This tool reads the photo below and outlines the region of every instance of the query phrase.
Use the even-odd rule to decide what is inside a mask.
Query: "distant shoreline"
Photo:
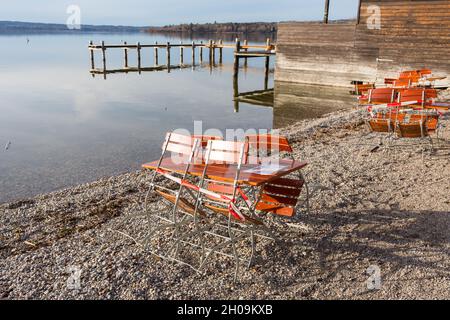
[[[86,25],[81,25],[81,29],[68,29],[65,24],[54,24],[40,23],[26,22],[4,21],[0,21],[0,34],[40,34],[44,33],[49,34],[78,34],[99,32],[106,33],[129,32],[142,32],[148,27],[113,26],[103,25],[102,26]]]
[[[103,25],[81,25],[81,29],[68,29],[65,24],[40,23],[30,22],[6,21],[0,21],[0,34],[73,34],[96,33],[138,33],[142,32],[154,34],[181,34],[186,35],[221,34],[276,34],[277,30],[277,23],[266,23],[262,22],[244,23],[217,23],[195,24],[187,24],[171,25],[159,27],[155,26],[143,26],[139,27],[129,26]]]

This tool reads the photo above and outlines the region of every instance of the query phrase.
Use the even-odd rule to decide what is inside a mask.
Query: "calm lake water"
[[[238,113],[233,102],[232,59],[232,50],[224,50],[224,62],[222,66],[211,69],[206,63],[208,51],[204,51],[205,65],[193,69],[173,70],[169,72],[151,72],[108,75],[105,81],[102,76],[93,77],[90,73],[90,60],[87,46],[90,40],[98,43],[103,40],[108,44],[118,44],[122,42],[148,44],[157,41],[179,43],[180,39],[142,34],[89,34],[76,35],[0,36],[0,193],[0,202],[23,198],[139,168],[141,164],[157,158],[165,132],[179,128],[193,129],[194,121],[203,121],[203,129],[214,128],[224,130],[228,128],[273,128],[276,113],[272,107],[240,103]],[[260,90],[264,88],[264,59],[250,59],[247,70],[240,72],[239,91]],[[107,52],[108,68],[123,67],[123,51],[115,49]],[[145,49],[142,54],[142,66],[153,66],[153,49]],[[179,49],[172,49],[173,65],[179,62]],[[129,54],[130,66],[138,64],[135,51]],[[191,50],[185,49],[185,63],[190,63]],[[165,51],[160,50],[160,64],[165,64]],[[291,118],[303,113],[290,108]],[[279,101],[293,102],[290,93]],[[101,59],[99,51],[96,57],[96,66],[101,67]],[[270,74],[269,87],[273,87],[273,73]],[[9,149],[4,148],[10,142]]]

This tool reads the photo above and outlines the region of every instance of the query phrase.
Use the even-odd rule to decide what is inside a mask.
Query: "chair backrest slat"
[[[193,137],[170,132],[166,134],[166,139],[162,147],[164,152],[170,152],[179,154],[187,156],[191,155],[195,140]]]
[[[430,89],[414,88],[412,89],[404,90],[404,91],[400,93],[400,102],[412,101],[423,100],[424,96],[426,101],[437,97],[437,91],[434,89]]]
[[[215,162],[233,164],[241,164],[243,160],[240,156],[244,157],[241,151],[245,151],[245,147],[246,143],[242,142],[225,141],[215,140],[210,140],[205,153],[207,158],[208,163]]]
[[[390,103],[394,101],[394,89],[390,88],[380,88],[376,89],[372,89],[370,92],[370,103]]]
[[[419,71],[415,70],[410,70],[412,71],[404,71],[400,73],[400,77],[398,78],[402,79],[419,78],[420,78],[420,74]]]
[[[184,155],[190,155],[192,152],[192,145],[189,145],[177,144],[170,141],[165,145],[163,147],[166,151]]]
[[[267,134],[269,135],[249,135],[247,136],[250,148],[263,149],[268,151],[289,152],[294,152],[286,137],[273,135]]]
[[[175,133],[168,132],[166,136],[165,140],[162,146],[162,152],[156,168],[155,173],[153,176],[151,184],[154,186],[155,179],[163,161],[167,153],[172,153],[172,159],[180,162],[176,164],[184,164],[184,173],[182,179],[185,179],[187,175],[195,154],[199,147],[199,139],[195,139],[190,136],[186,136]],[[183,186],[181,183],[179,191],[180,193]],[[177,155],[177,159],[173,158],[175,152]]]
[[[172,132],[173,133],[168,133],[166,137],[166,141],[169,140],[172,142],[180,144],[188,145],[192,145],[194,140],[194,137],[180,134]]]
[[[212,150],[216,151],[235,152],[240,152],[241,146],[242,148],[243,143],[230,141],[226,141],[215,140],[211,141],[213,142],[211,146]]]
[[[403,78],[405,79],[399,79],[395,81],[394,82],[393,86],[396,87],[409,87],[411,83],[411,79],[407,78]]]
[[[209,154],[209,159],[210,163],[213,162],[224,162],[232,164],[236,164],[239,163],[240,153],[236,152],[230,152],[224,151],[212,150]]]
[[[206,147],[208,143],[209,140],[223,140],[223,138],[219,136],[203,135],[193,135],[192,137],[195,139],[199,139],[201,142],[202,147]]]

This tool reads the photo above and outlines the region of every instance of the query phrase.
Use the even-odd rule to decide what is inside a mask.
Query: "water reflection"
[[[95,35],[32,35],[28,44],[25,36],[0,36],[3,57],[0,61],[0,145],[4,146],[11,140],[11,146],[6,150],[0,149],[0,202],[27,197],[139,168],[141,164],[150,161],[159,153],[161,142],[165,132],[179,128],[193,129],[194,121],[202,121],[204,130],[215,128],[222,130],[229,128],[272,128],[272,110],[246,104],[241,106],[239,114],[234,112],[232,79],[233,61],[232,52],[224,51],[223,64],[211,69],[207,65],[193,69],[173,70],[170,74],[162,72],[111,74],[105,82],[101,77],[92,78],[89,72],[90,63],[87,45],[91,39],[95,42],[120,43],[125,40],[131,43],[147,43],[175,41],[171,38],[155,37],[144,34],[128,34],[112,35],[99,34]],[[249,72],[240,74],[242,91],[257,90],[265,69],[257,60],[249,62]],[[109,67],[123,66],[123,52],[108,52]],[[142,51],[142,64],[152,65],[152,52]],[[130,64],[136,62],[136,53],[130,52]],[[178,61],[178,51],[173,51],[173,58]]]
[[[280,128],[292,124],[297,121],[307,119],[316,118],[328,113],[356,106],[356,100],[354,96],[349,94],[349,88],[334,87],[330,87],[302,84],[296,84],[276,81],[275,86],[273,118],[273,128]]]
[[[348,88],[318,86],[314,85],[290,83],[276,81],[274,88],[256,90],[248,92],[239,92],[238,88],[235,84],[235,111],[239,112],[240,103],[264,107],[268,107],[273,109],[273,120],[272,127],[275,129],[284,127],[295,123],[300,120],[316,118],[335,111],[352,108],[356,106],[355,97],[351,95]]]
[[[106,82],[100,77],[91,78],[88,47],[89,40],[96,42],[120,43],[125,40],[129,43],[148,43],[174,41],[173,38],[151,36],[144,34],[99,35],[59,35],[31,36],[28,44],[25,36],[0,36],[3,57],[0,61],[0,145],[4,146],[11,140],[9,150],[0,150],[0,202],[27,197],[139,168],[142,163],[152,160],[160,151],[160,145],[165,132],[179,128],[193,129],[194,121],[202,121],[204,130],[212,128],[272,129],[306,118],[314,117],[338,108],[348,106],[353,97],[347,96],[348,91],[318,89],[311,87],[273,82],[273,61],[268,80],[265,75],[264,59],[251,59],[241,66],[237,88],[233,82],[233,50],[224,50],[223,63],[211,66],[206,62],[195,68],[175,70],[171,72],[149,72],[108,75]],[[108,65],[113,68],[123,66],[123,51],[108,52]],[[153,65],[152,51],[142,51],[142,65]],[[129,53],[130,66],[137,59],[135,51]],[[173,54],[174,61],[180,61],[179,53],[177,49]],[[164,60],[163,52],[158,59]]]

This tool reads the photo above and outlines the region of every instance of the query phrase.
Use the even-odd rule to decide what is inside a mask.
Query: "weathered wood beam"
[[[357,24],[360,24],[361,12],[361,7],[362,3],[361,0],[359,0],[358,8],[357,19]]]
[[[324,21],[322,21],[326,24],[328,23],[329,17],[329,4],[330,4],[329,0],[325,0],[325,4],[324,17]]]

